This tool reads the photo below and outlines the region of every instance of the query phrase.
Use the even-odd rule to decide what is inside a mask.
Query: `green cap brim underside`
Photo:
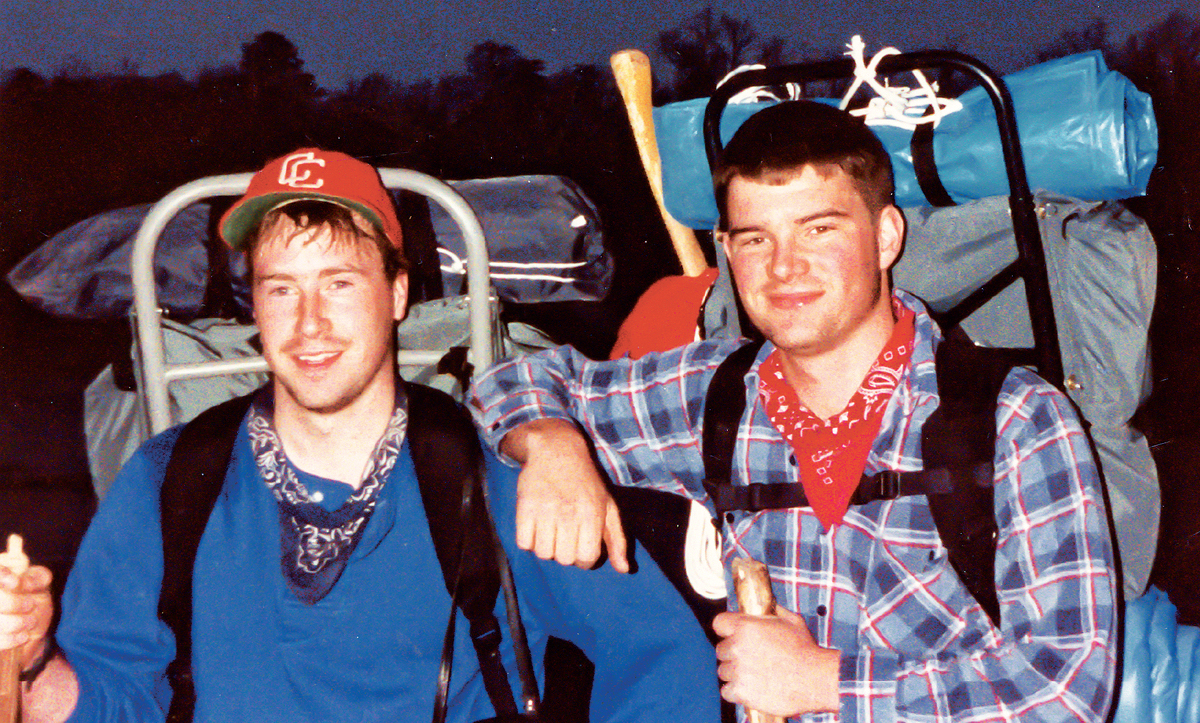
[[[290,203],[303,200],[318,200],[332,203],[357,212],[382,231],[384,227],[382,221],[374,210],[362,204],[342,198],[314,192],[280,192],[267,194],[246,201],[229,214],[221,228],[222,237],[230,247],[236,250],[243,250],[245,240],[250,230],[258,225],[266,214],[277,207]]]

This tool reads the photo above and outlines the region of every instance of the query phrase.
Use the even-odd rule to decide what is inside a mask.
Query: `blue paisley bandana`
[[[408,428],[407,400],[402,382],[398,380],[396,386],[396,405],[387,428],[372,453],[361,486],[336,510],[328,511],[312,500],[308,491],[298,478],[287,458],[273,424],[273,393],[269,385],[257,394],[251,408],[248,430],[252,449],[260,475],[279,503],[281,536],[281,566],[289,589],[304,603],[313,604],[322,599],[339,579],[349,557],[356,547],[376,505],[377,498],[395,465]]]

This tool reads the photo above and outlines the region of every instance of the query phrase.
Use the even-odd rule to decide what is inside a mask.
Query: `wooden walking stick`
[[[733,579],[738,599],[739,612],[761,616],[774,616],[776,606],[767,569],[764,563],[748,558],[734,558],[732,565]],[[785,718],[750,709],[746,709],[750,723],[784,723]]]
[[[676,255],[684,272],[684,276],[669,276],[655,282],[643,295],[622,325],[611,358],[617,358],[627,353],[635,358],[652,351],[663,351],[694,341],[700,309],[717,274],[716,270],[709,268],[694,232],[673,218],[666,208],[663,192],[661,161],[657,144],[651,101],[652,78],[649,58],[640,51],[630,49],[613,54],[610,62],[614,77],[624,101],[628,119],[645,173]]]
[[[652,111],[652,80],[649,58],[642,52],[634,48],[617,52],[610,58],[610,65],[623,100],[642,164],[673,246],[686,276],[698,276],[707,269],[707,263],[692,230],[675,220],[666,209],[663,191],[661,161],[658,149]]]
[[[21,670],[20,645],[0,652],[0,723],[18,723],[20,711],[20,686],[19,677]],[[0,566],[6,567],[18,576],[24,575],[29,566],[29,561],[23,550],[23,540],[19,535],[13,534],[8,537],[6,552],[0,554]]]

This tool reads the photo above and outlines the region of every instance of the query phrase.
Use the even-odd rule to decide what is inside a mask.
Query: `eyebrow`
[[[354,274],[362,276],[367,273],[363,268],[355,266],[340,266],[323,269],[318,273],[318,278],[325,278],[346,273]],[[275,281],[283,280],[286,281],[298,279],[297,275],[282,272],[275,272],[275,273],[256,275],[256,282]]]
[[[833,208],[829,208],[795,219],[792,225],[801,226],[820,219],[829,218],[847,218],[851,215],[844,211]],[[733,236],[741,233],[752,232],[762,230],[757,226],[734,227],[728,231],[728,235]]]

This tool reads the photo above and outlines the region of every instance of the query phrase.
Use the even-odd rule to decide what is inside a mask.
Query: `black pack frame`
[[[1033,366],[1043,378],[1058,387],[1063,387],[1063,366],[1042,241],[1021,149],[1012,98],[1003,80],[993,71],[975,58],[955,51],[929,50],[887,56],[879,60],[876,73],[883,75],[938,68],[960,71],[977,80],[990,97],[996,116],[1009,190],[1009,202],[1018,257],[951,308],[936,316],[944,329],[956,326],[1017,280],[1023,280],[1034,342],[1033,349],[1009,349],[1013,363]],[[852,58],[843,58],[749,70],[736,74],[715,90],[706,107],[703,130],[706,154],[711,169],[722,150],[718,122],[733,95],[749,88],[853,78],[856,66]],[[915,132],[914,145],[925,143],[924,156],[932,160],[931,132]],[[920,182],[923,190],[941,183],[927,177]],[[914,147],[914,161],[922,154]]]

